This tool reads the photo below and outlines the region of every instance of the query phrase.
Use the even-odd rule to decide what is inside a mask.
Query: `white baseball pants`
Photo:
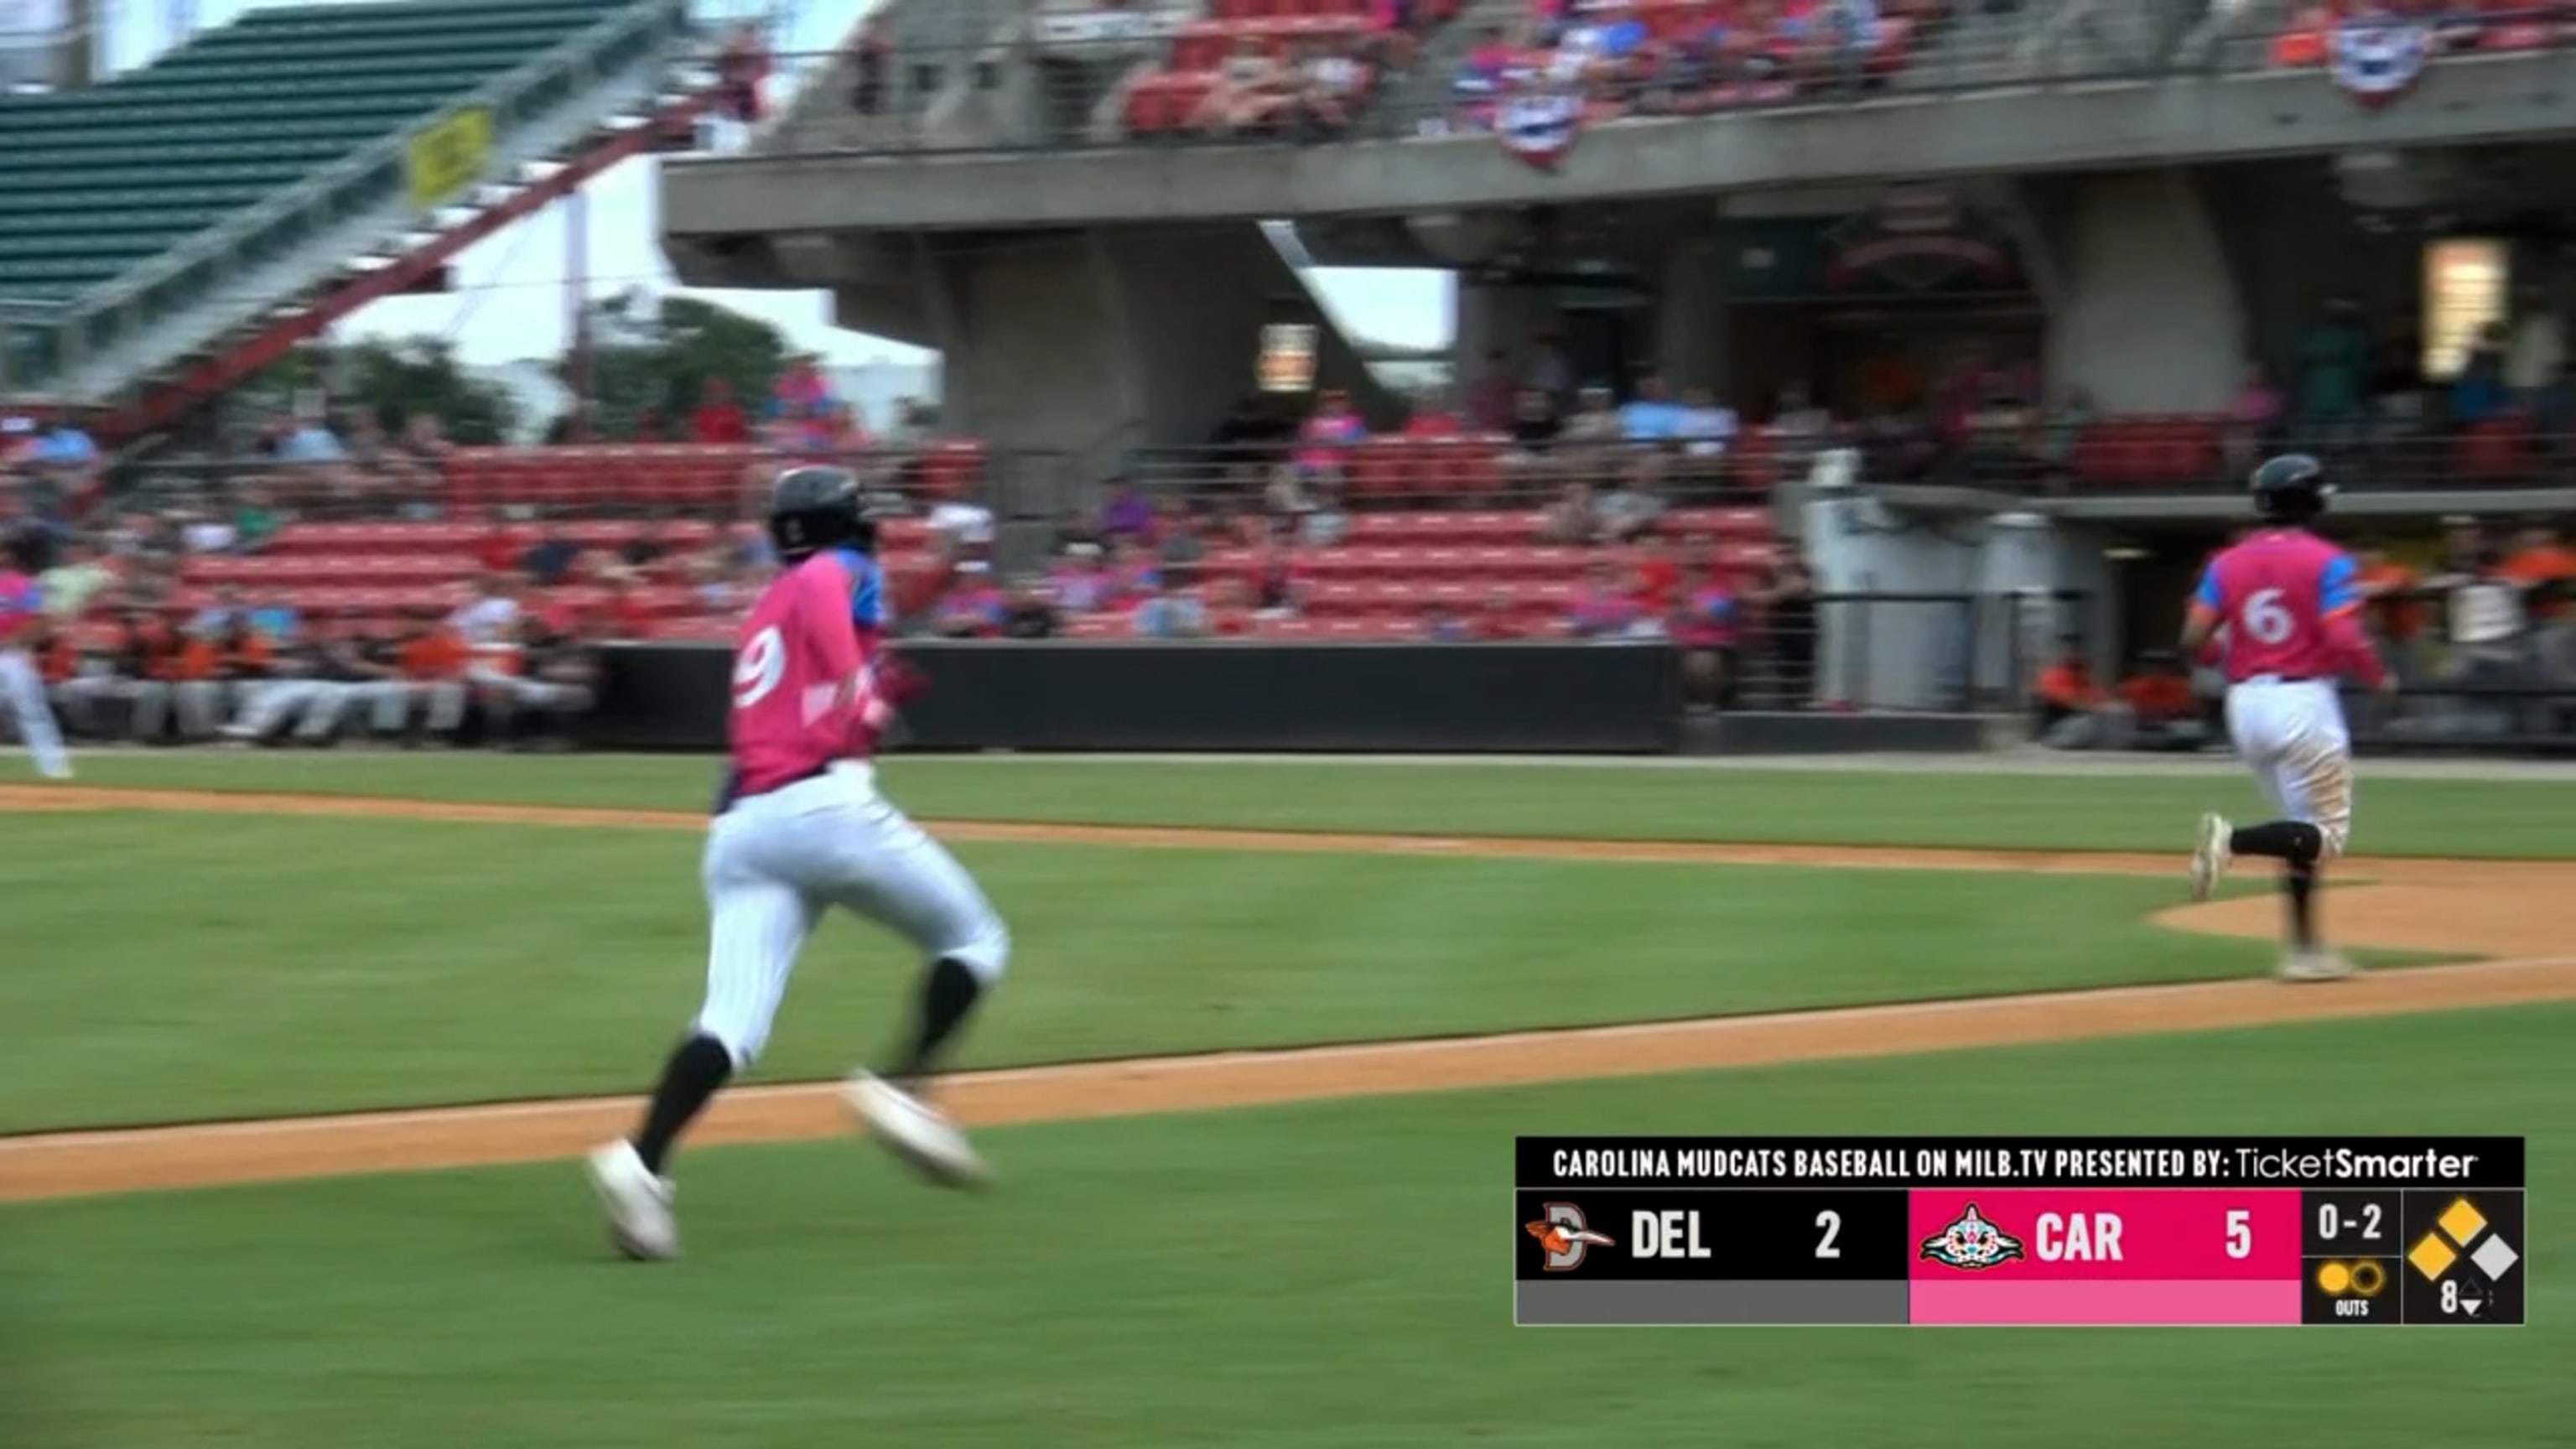
[[[2230,686],[2226,702],[2227,720],[2236,751],[2287,819],[2316,824],[2325,838],[2325,857],[2341,856],[2347,843],[2353,806],[2354,777],[2349,736],[2335,684],[2325,680],[2284,681],[2259,678]]]
[[[37,770],[49,779],[62,779],[70,777],[71,765],[41,677],[30,655],[24,649],[0,649],[0,708],[6,708]]]
[[[355,684],[313,679],[282,679],[246,686],[246,700],[239,720],[227,731],[235,736],[253,739],[264,738],[292,716],[301,716],[295,732],[305,739],[326,739],[336,724]]]
[[[707,996],[694,1028],[725,1045],[738,1070],[755,1060],[766,1042],[800,951],[825,908],[838,905],[906,937],[927,959],[956,958],[989,986],[1003,974],[1011,948],[1008,931],[973,879],[943,847],[877,792],[871,766],[844,761],[820,776],[741,801],[711,823],[701,869],[712,922]]]

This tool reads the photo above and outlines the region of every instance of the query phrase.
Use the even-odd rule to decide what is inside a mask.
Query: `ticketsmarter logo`
[[[2024,1258],[2023,1243],[1981,1216],[1974,1202],[1967,1204],[1962,1216],[1922,1242],[1919,1257],[1964,1270],[1982,1270],[2008,1260]]]
[[[1572,1271],[1584,1262],[1591,1246],[1614,1246],[1614,1240],[1607,1235],[1591,1229],[1582,1210],[1572,1203],[1549,1203],[1543,1206],[1543,1219],[1526,1223],[1525,1230],[1539,1241],[1545,1252],[1544,1270],[1551,1272]]]

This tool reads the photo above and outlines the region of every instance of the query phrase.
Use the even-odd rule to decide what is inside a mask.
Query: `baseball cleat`
[[[844,1086],[844,1098],[875,1140],[918,1173],[941,1187],[981,1187],[990,1179],[987,1168],[955,1124],[919,1098],[865,1071],[853,1075]]]
[[[2204,903],[2210,898],[2232,859],[2230,844],[2232,828],[2227,820],[2214,813],[2205,813],[2201,818],[2197,843],[2190,864],[2191,900]]]
[[[612,1243],[628,1258],[640,1261],[665,1261],[679,1255],[679,1239],[672,1204],[675,1190],[670,1180],[652,1173],[630,1142],[621,1140],[593,1151],[585,1162],[590,1180],[609,1221]]]
[[[2277,973],[2282,980],[2293,982],[2318,982],[2345,979],[2357,974],[2358,968],[2337,952],[2320,947],[2303,950],[2294,949],[2283,958]]]

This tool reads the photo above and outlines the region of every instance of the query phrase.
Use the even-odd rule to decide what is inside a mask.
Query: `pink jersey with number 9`
[[[2341,673],[2340,652],[2329,636],[2327,620],[2358,609],[2361,603],[2354,561],[2331,543],[2300,528],[2262,529],[2218,554],[2209,564],[2195,594],[2195,602],[2217,615],[2226,632],[2225,673],[2231,683],[2267,676],[2288,679],[2332,679]]]

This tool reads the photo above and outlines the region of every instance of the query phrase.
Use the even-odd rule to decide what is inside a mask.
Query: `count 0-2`
[[[2329,1241],[2337,1240],[2345,1226],[2357,1227],[2359,1237],[2365,1240],[2381,1239],[2382,1208],[2374,1203],[2364,1203],[2355,1219],[2348,1224],[2335,1201],[2319,1203],[2317,1214],[2317,1233],[2320,1240]]]

